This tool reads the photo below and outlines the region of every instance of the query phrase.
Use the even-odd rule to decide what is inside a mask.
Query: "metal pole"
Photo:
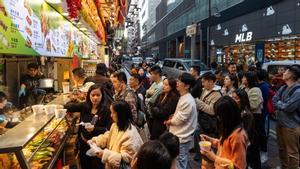
[[[194,35],[192,35],[191,40],[191,57],[192,61],[196,59],[196,55],[195,57],[196,53],[195,50],[196,52],[196,34]]]
[[[211,20],[211,0],[209,0],[208,9],[208,18],[207,33],[207,66],[210,66],[210,26],[211,22],[210,24]]]
[[[202,35],[203,37],[202,32],[201,24],[199,24],[199,29],[200,43],[200,61],[204,62],[203,61],[203,38]]]

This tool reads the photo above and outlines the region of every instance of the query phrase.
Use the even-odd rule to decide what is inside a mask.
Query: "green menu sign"
[[[42,0],[0,0],[0,53],[10,54],[33,55],[37,55],[61,57],[71,57],[75,54],[84,58],[88,58],[90,51],[96,50],[97,44],[92,41],[72,24],[58,13],[55,10]]]

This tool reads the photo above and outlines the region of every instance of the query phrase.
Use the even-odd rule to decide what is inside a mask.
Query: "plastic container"
[[[51,105],[45,105],[45,110],[46,114],[50,115],[48,114],[54,114],[56,109],[57,109],[57,105],[53,105],[55,104]]]
[[[33,113],[34,115],[43,114],[45,111],[45,106],[43,105],[33,105],[32,107]]]
[[[64,94],[69,93],[70,93],[70,83],[68,82],[62,82],[63,93],[66,93]]]
[[[55,118],[60,119],[60,118],[64,118],[66,115],[67,109],[55,109]]]

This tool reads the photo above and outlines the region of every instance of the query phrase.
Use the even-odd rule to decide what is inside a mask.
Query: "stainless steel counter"
[[[22,122],[13,128],[8,131],[4,134],[0,136],[0,153],[5,153],[19,151],[25,147],[47,124],[53,119],[55,115],[48,115],[44,114],[36,115],[32,114]],[[48,104],[57,104],[62,105],[66,104],[69,100],[66,95],[61,95]]]

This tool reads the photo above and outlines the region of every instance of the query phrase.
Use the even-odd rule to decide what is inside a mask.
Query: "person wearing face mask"
[[[90,148],[87,142],[89,140],[93,137],[97,136],[104,133],[109,130],[112,123],[110,112],[105,93],[103,92],[103,88],[99,85],[95,84],[88,89],[86,101],[82,103],[69,103],[64,107],[70,112],[80,112],[80,118],[81,122],[85,123],[84,125],[80,125],[78,133],[79,152],[79,156],[82,169],[100,169],[105,167],[103,165],[100,158],[87,156],[86,153]]]

